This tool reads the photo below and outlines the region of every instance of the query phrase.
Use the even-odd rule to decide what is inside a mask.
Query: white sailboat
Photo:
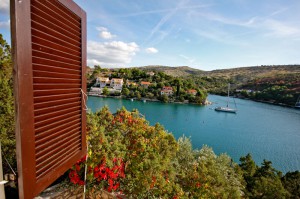
[[[295,105],[295,108],[300,108],[300,96],[299,96]]]
[[[232,113],[236,113],[237,111],[236,107],[235,109],[229,107],[229,96],[230,84],[228,84],[228,92],[227,101],[227,105],[226,107],[222,107],[220,106],[215,108],[215,111],[224,112]]]

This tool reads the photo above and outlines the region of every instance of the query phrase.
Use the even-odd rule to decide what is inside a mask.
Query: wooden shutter
[[[86,153],[86,140],[85,136],[86,124],[85,102],[81,91],[86,92],[85,68],[86,64],[86,13],[71,0],[11,0],[11,6],[12,36],[15,77],[16,128],[17,153],[19,190],[20,198],[32,198],[37,195],[65,172]]]

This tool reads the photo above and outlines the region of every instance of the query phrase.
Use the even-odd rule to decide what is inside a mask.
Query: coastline
[[[139,99],[135,98],[128,98],[121,95],[119,96],[111,96],[101,95],[96,93],[88,92],[87,95],[90,96],[105,98],[112,98],[119,99],[132,100],[132,99],[136,101],[143,101],[145,100],[147,102],[154,102],[165,103],[157,99],[143,98]],[[209,105],[213,104],[213,103],[207,100],[206,100],[205,104],[199,104],[187,102],[180,102],[170,101],[166,103],[183,104],[187,104],[203,106]]]

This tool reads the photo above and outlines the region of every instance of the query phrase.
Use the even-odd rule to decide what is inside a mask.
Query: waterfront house
[[[112,78],[110,84],[111,87],[117,90],[122,90],[122,88],[124,83],[123,79],[117,78]]]
[[[195,96],[196,96],[197,92],[195,89],[191,89],[187,90],[187,93],[192,95]]]
[[[104,88],[106,86],[110,84],[109,78],[107,77],[98,77],[96,80],[96,85],[99,85],[100,88]]]
[[[164,87],[163,87],[161,91],[161,95],[167,95],[168,96],[173,95],[174,91],[173,93],[173,88],[171,87],[166,86]]]
[[[128,80],[126,80],[126,86],[128,86],[129,88],[130,85],[135,86],[137,86],[136,82]]]
[[[149,82],[141,81],[140,85],[144,88],[147,89],[148,89],[148,88],[151,83]]]
[[[155,74],[155,73],[151,71],[146,73],[146,74],[150,76],[154,76]]]

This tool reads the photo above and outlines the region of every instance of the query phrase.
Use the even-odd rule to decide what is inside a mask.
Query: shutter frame
[[[16,123],[16,145],[18,169],[18,176],[19,198],[31,199],[36,196],[70,168],[72,165],[86,154],[86,114],[84,100],[81,91],[86,92],[86,78],[85,74],[86,66],[86,14],[75,2],[68,0],[25,0],[21,1],[17,0],[11,0],[11,22],[12,44],[12,51],[14,67],[14,89],[15,101]],[[32,39],[36,39],[32,34],[32,26],[33,14],[31,12],[32,4],[36,2],[40,4],[47,3],[54,9],[72,22],[72,17],[80,19],[79,26],[81,39],[79,52],[76,56],[66,54],[66,59],[59,58],[66,63],[69,58],[78,57],[75,59],[80,60],[80,71],[65,67],[58,62],[56,66],[50,67],[46,64],[37,63],[42,71],[34,71],[33,67],[37,58],[33,58],[33,46]],[[56,167],[44,167],[48,172],[41,177],[37,177],[37,159],[36,155],[37,149],[36,141],[35,122],[36,113],[41,111],[36,108],[47,108],[47,106],[58,102],[67,104],[71,101],[68,107],[74,104],[74,99],[80,100],[79,110],[70,113],[78,113],[78,123],[73,122],[70,126],[78,129],[78,125],[81,127],[77,138],[75,134],[71,137],[77,140],[78,144],[74,143],[72,146],[76,151],[69,148],[69,157],[64,154],[57,153],[57,157],[67,158],[61,164],[55,165],[55,159],[48,160]],[[60,85],[56,81],[61,82],[59,78],[69,71],[72,73],[66,74],[67,77],[74,78],[80,77],[80,87],[76,86],[69,86],[76,80],[66,80]],[[39,122],[39,129],[44,122],[46,125],[55,121],[55,117],[59,119],[64,115],[58,115],[46,119]],[[51,75],[46,77],[53,82],[46,85],[43,84],[43,78],[35,76],[38,75]],[[55,95],[57,85],[59,85],[60,92]],[[67,8],[72,14],[67,15],[64,9]],[[48,40],[42,45],[47,44],[53,42]],[[51,54],[52,58],[54,61],[56,54]],[[42,56],[47,56],[48,54],[38,53]],[[68,133],[60,136],[67,137]],[[61,49],[68,49],[71,45]],[[49,162],[42,162],[46,165]],[[40,83],[35,86],[35,82]],[[74,60],[72,63],[78,63]],[[57,73],[59,77],[55,78]],[[58,133],[63,131],[59,129]],[[46,93],[50,93],[49,97]],[[67,148],[64,152],[68,152]],[[65,91],[65,94],[60,94]],[[40,90],[41,88],[47,90]]]

